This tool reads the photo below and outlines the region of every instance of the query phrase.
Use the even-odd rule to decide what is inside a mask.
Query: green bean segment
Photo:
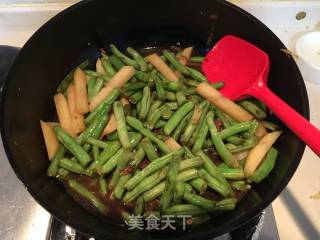
[[[190,74],[190,73],[187,67],[179,62],[178,59],[177,60],[175,56],[172,52],[165,50],[164,50],[163,54],[165,57],[174,67],[176,69],[183,74],[187,76],[191,75]]]
[[[166,135],[170,135],[171,133],[176,127],[183,118],[186,115],[193,109],[194,105],[192,102],[188,102],[183,105],[173,114],[164,127],[164,132]]]
[[[168,167],[164,167],[164,168],[159,170],[151,175],[147,177],[138,184],[135,188],[130,191],[127,192],[123,199],[126,202],[131,202],[135,200],[139,195],[155,186],[165,178],[168,171]]]
[[[184,200],[189,203],[195,205],[209,210],[213,210],[215,206],[215,202],[211,200],[205,199],[207,198],[202,197],[199,195],[191,193],[187,191],[184,194]]]
[[[52,157],[51,162],[47,170],[47,175],[51,177],[55,177],[58,173],[59,167],[59,161],[64,157],[65,153],[65,148],[63,146],[59,146],[59,147],[53,158]]]
[[[161,140],[154,135],[151,131],[144,127],[142,123],[139,120],[129,116],[128,115],[127,120],[128,124],[132,127],[137,130],[146,137],[147,137],[156,144],[159,148],[159,149],[165,153],[170,153],[171,151],[169,147]]]
[[[207,182],[209,187],[211,188],[222,195],[222,196],[226,197],[230,195],[231,193],[229,189],[225,185],[221,183],[215,178],[210,175],[206,170],[202,169],[201,171],[200,169],[200,173],[204,178]]]
[[[107,193],[107,184],[106,179],[102,176],[100,176],[98,180],[99,181],[99,185],[101,193],[101,194],[105,196]]]
[[[88,96],[88,100],[90,103],[92,99],[95,95],[95,88],[94,90],[96,83],[96,79],[94,78],[90,78],[87,83],[88,93],[87,92]]]
[[[207,185],[208,186],[206,181],[201,178],[196,178],[190,181],[189,182],[192,187],[197,190],[200,194],[204,193],[207,189]]]
[[[158,158],[159,158],[158,153],[157,154],[156,149],[148,138],[143,138],[140,144],[140,145],[144,151],[147,157],[150,161],[152,161]]]
[[[141,71],[146,71],[147,67],[147,64],[144,59],[136,50],[131,47],[129,47],[128,46],[127,51],[133,58],[138,64]]]
[[[206,210],[198,206],[196,206],[192,204],[177,204],[167,209],[165,213],[171,215],[187,215],[196,216],[201,215],[206,213]]]
[[[111,63],[114,67],[115,68],[117,69],[115,70],[119,70],[124,66],[125,66],[123,62],[117,57],[115,55],[111,55],[109,58],[109,59]]]
[[[74,180],[69,180],[68,182],[68,186],[74,191],[83,197],[89,202],[97,208],[102,214],[106,215],[108,212],[109,211],[107,206],[100,202],[100,200],[92,193],[85,187],[76,181]]]
[[[147,116],[149,112],[151,101],[151,94],[150,89],[147,85],[143,90],[143,95],[141,101],[141,110],[139,112],[139,119],[143,120],[146,119]]]
[[[130,140],[127,129],[125,116],[123,106],[121,102],[117,101],[113,103],[113,110],[114,114],[117,124],[117,130],[120,142],[125,149],[131,149]]]
[[[114,101],[118,98],[120,94],[120,90],[118,89],[114,89],[108,97],[102,102],[90,113],[88,115],[85,120],[86,125],[87,124],[91,124],[96,118],[98,116],[105,111],[105,109],[112,105]]]
[[[263,179],[267,177],[274,167],[278,152],[275,148],[271,148],[268,152],[266,157],[254,173],[250,177],[249,179],[256,183],[258,183],[262,181]]]
[[[143,178],[154,172],[168,164],[171,159],[177,154],[181,154],[181,150],[177,150],[177,151],[169,153],[160,158],[156,159],[152,162],[144,169],[140,172],[135,175],[126,183],[125,188],[129,190],[129,191],[133,189],[137,184],[143,180]]]
[[[102,58],[101,59],[102,65],[104,69],[107,74],[108,75],[112,77],[113,76],[116,74],[116,70],[113,67],[110,61],[108,56],[106,54],[102,54]]]
[[[118,49],[115,45],[111,44],[110,47],[111,52],[123,62],[128,65],[131,66],[135,67],[135,68],[139,69],[140,66],[139,65],[136,61],[130,58],[118,50]]]
[[[175,156],[171,161],[168,167],[168,172],[166,180],[166,185],[165,190],[160,200],[160,211],[163,212],[169,207],[171,202],[173,199],[174,192],[176,189],[178,178],[178,173],[180,162],[180,161],[179,157]]]
[[[121,148],[121,145],[119,141],[108,141],[110,142],[106,143],[107,145],[104,149],[100,154],[98,158],[98,159],[91,163],[88,169],[88,170],[92,171],[100,171],[100,169],[106,162],[108,160]]]
[[[239,103],[244,109],[245,109],[249,112],[253,114],[257,119],[265,119],[267,115],[265,111],[258,106],[251,102],[252,101],[246,100],[244,100]]]
[[[121,148],[114,154],[110,156],[112,157],[108,160],[106,162],[99,171],[100,174],[104,175],[110,173],[117,165],[119,160],[123,158],[126,158],[126,155],[130,153],[123,148]],[[131,147],[134,148],[140,141],[142,137],[140,134],[135,134],[130,140]],[[102,152],[101,155],[103,154]]]
[[[248,130],[252,127],[252,123],[250,122],[241,122],[243,123],[238,123],[227,128],[226,128],[220,132],[219,133],[221,139],[225,139],[234,135]]]
[[[79,174],[87,174],[85,170],[80,164],[76,162],[66,158],[61,158],[59,162],[60,167],[61,167],[71,172]]]
[[[202,62],[204,59],[204,57],[202,56],[194,56],[190,58],[190,62],[197,63],[202,63]]]
[[[207,118],[207,122],[209,129],[210,134],[212,139],[213,144],[214,144],[217,151],[221,157],[226,163],[227,165],[232,167],[237,165],[237,162],[235,161],[233,156],[223,143],[221,138],[214,123],[213,124],[213,119],[214,115],[212,111],[208,113]]]
[[[88,153],[76,142],[76,140],[67,133],[61,128],[56,126],[55,128],[54,126],[55,133],[56,133],[59,140],[64,146],[64,147],[72,153],[76,158],[82,166],[86,166],[88,163],[92,161],[92,159]]]

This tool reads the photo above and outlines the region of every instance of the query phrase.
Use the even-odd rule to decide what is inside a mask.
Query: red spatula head
[[[221,92],[226,96],[232,100],[237,100],[246,97],[249,90],[267,82],[269,68],[269,59],[266,53],[256,47],[248,42],[232,35],[227,35],[218,41],[217,43],[207,55],[202,64],[202,70],[205,74],[209,82],[213,83],[220,81],[224,81],[225,85]]]
[[[202,64],[202,69],[206,76],[209,82],[225,81],[225,85],[221,92],[227,97],[233,100],[238,100],[248,95],[253,96],[265,103],[272,112],[277,116],[320,157],[320,132],[316,127],[311,124],[298,113],[268,89],[266,85],[269,69],[269,60],[266,53],[246,41],[231,35],[227,35],[220,40],[218,42],[208,54]]]

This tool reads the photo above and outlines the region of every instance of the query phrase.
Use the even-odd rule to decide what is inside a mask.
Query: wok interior
[[[112,239],[131,239],[153,237],[157,238],[176,239],[180,237],[186,239],[214,236],[231,230],[243,224],[268,205],[289,181],[300,160],[305,145],[287,129],[276,144],[279,154],[276,165],[269,177],[258,185],[253,185],[253,188],[238,205],[237,210],[217,216],[207,223],[187,232],[174,232],[169,235],[161,231],[153,232],[131,232],[109,221],[100,219],[80,207],[69,195],[57,181],[46,176],[46,170],[49,164],[44,146],[38,119],[52,120],[54,112],[53,95],[58,84],[72,67],[86,58],[96,58],[99,48],[114,43],[119,47],[132,46],[137,48],[152,47],[165,47],[177,44],[183,46],[194,45],[198,53],[205,54],[219,38],[227,34],[232,34],[252,42],[268,54],[271,62],[269,85],[271,89],[301,114],[308,117],[308,103],[302,78],[293,60],[280,50],[284,46],[265,26],[230,5],[220,1],[182,1],[163,1],[152,7],[149,1],[84,1],[52,20],[36,33],[21,51],[10,73],[4,92],[2,107],[2,136],[9,159],[17,174],[31,193],[50,213],[79,230],[95,236],[106,237],[112,236]]]

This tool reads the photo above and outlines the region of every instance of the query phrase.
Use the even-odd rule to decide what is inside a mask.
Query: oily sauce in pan
[[[101,217],[105,217],[90,203],[84,198],[77,193],[69,187],[67,182],[71,179],[75,180],[81,184],[85,187],[91,192],[104,204],[108,207],[108,213],[107,217],[112,220],[118,224],[122,223],[121,211],[126,211],[132,213],[135,206],[135,202],[130,203],[126,204],[119,200],[111,196],[112,190],[108,190],[107,195],[101,195],[100,188],[98,182],[98,178],[75,174],[70,173],[63,179],[61,179],[62,184],[63,184],[67,191],[73,198],[77,203],[93,214]],[[223,199],[220,195],[208,188],[207,191],[201,194],[204,197],[211,200],[216,201]],[[156,199],[149,202],[146,202],[144,206],[145,211],[151,211],[158,210],[159,206],[159,201]],[[237,190],[239,189],[234,189],[234,197],[240,200],[243,198],[247,191]],[[208,155],[212,161],[216,164],[223,162],[217,156],[211,153]]]

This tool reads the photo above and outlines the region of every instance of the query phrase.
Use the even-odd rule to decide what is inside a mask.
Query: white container
[[[305,80],[311,81],[315,83],[320,84],[320,31],[316,31],[318,32],[311,32],[304,35],[299,38],[296,43],[296,53],[298,57],[296,60],[303,75],[309,77]]]

